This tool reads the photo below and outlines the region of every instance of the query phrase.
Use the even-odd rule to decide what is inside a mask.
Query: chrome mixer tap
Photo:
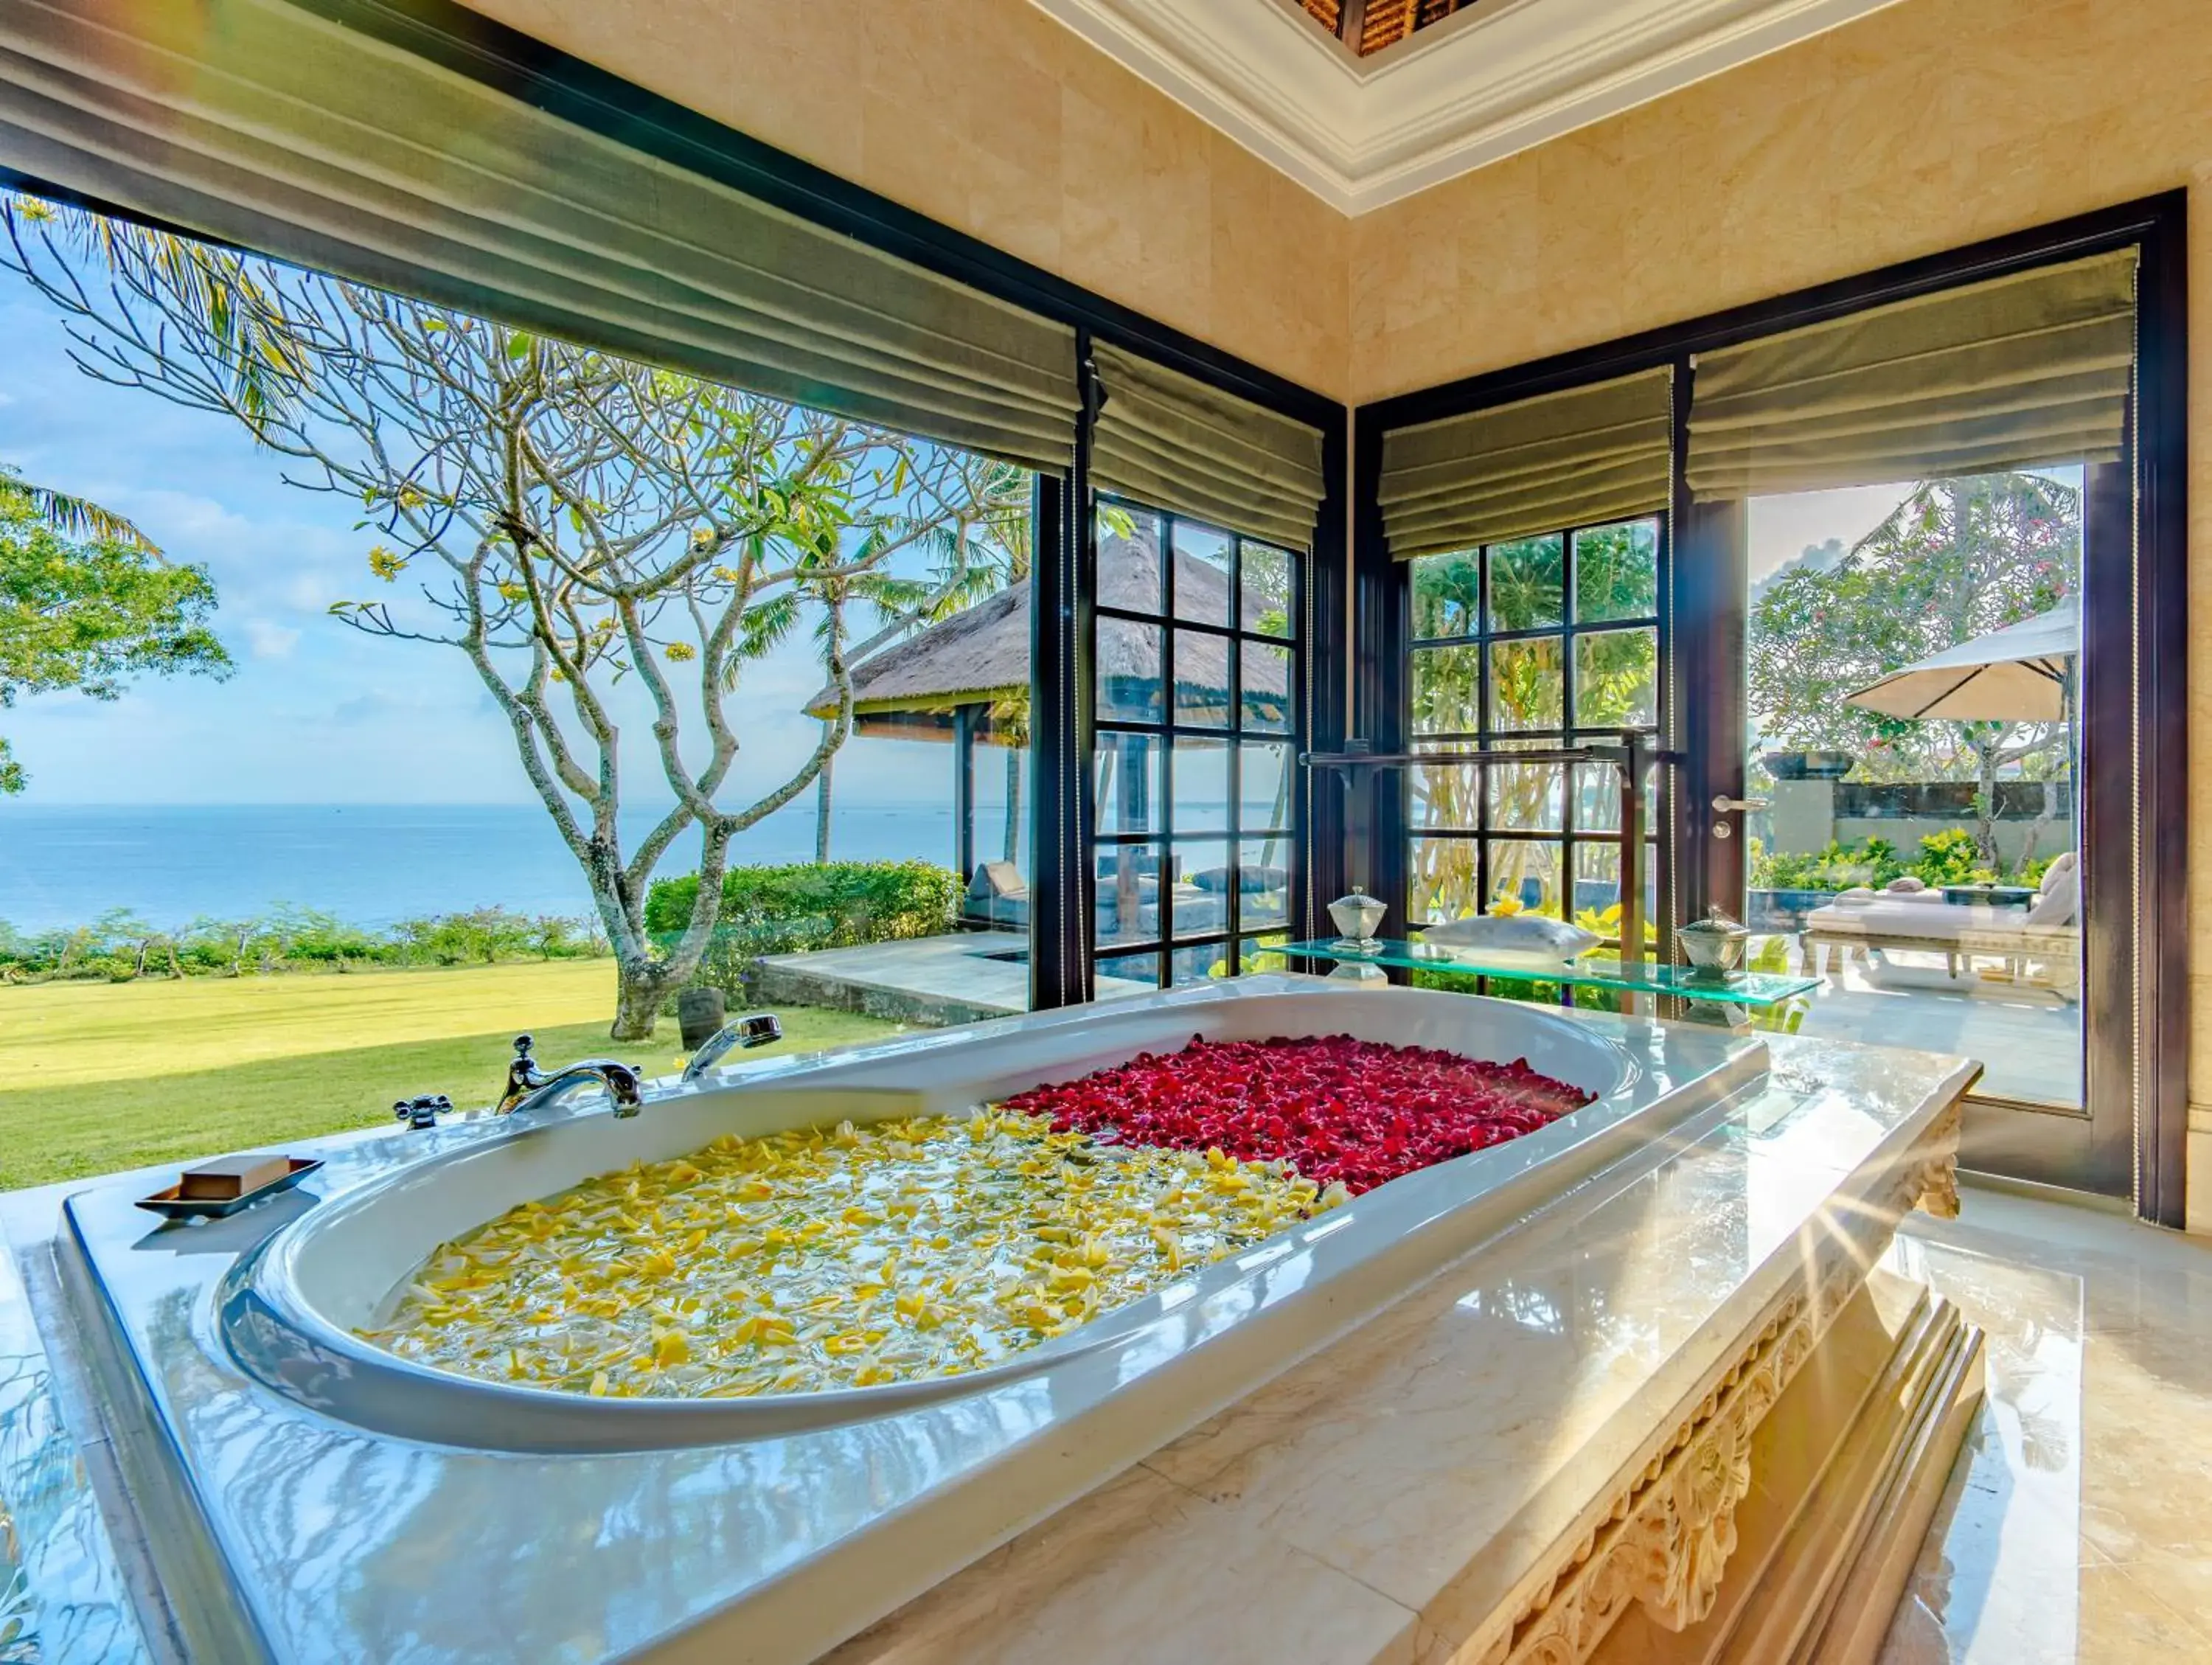
[[[514,1042],[515,1058],[509,1066],[505,1090],[495,1109],[501,1116],[532,1113],[544,1109],[592,1084],[604,1087],[612,1100],[617,1118],[635,1116],[643,1103],[643,1080],[635,1067],[609,1059],[586,1059],[550,1073],[542,1070],[532,1055],[533,1036],[523,1033]]]

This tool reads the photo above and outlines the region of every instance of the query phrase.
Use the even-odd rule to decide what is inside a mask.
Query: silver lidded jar
[[[1328,910],[1340,935],[1340,940],[1364,948],[1371,948],[1376,945],[1376,933],[1387,912],[1387,905],[1379,899],[1358,890],[1328,904]]]
[[[1724,982],[1741,975],[1751,932],[1715,907],[1707,918],[1684,926],[1674,934],[1690,963],[1692,976],[1698,981]]]

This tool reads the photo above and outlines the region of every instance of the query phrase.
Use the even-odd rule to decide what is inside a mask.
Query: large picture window
[[[1289,551],[1181,516],[1109,499],[1097,510],[1098,580],[1095,656],[1097,805],[1093,940],[1101,996],[1246,972],[1286,930],[1293,847],[1296,654],[1294,590],[1298,559]]]
[[[1659,523],[1648,517],[1411,560],[1412,632],[1409,729],[1415,751],[1549,750],[1658,728]],[[1482,912],[1522,910],[1583,920],[1602,935],[1617,924],[1622,855],[1618,778],[1611,765],[1532,762],[1525,765],[1437,763],[1413,767],[1407,778],[1409,921],[1415,928]],[[1643,872],[1656,875],[1656,850],[1648,848]],[[1656,913],[1649,876],[1644,918]]]

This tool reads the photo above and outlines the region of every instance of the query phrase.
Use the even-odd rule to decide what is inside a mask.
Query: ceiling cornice
[[[1358,215],[1879,9],[1897,0],[1507,0],[1476,6],[1363,61],[1293,9],[1261,0],[1033,0],[1033,3],[1346,215]]]

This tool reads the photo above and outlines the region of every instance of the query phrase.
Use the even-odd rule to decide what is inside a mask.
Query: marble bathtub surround
[[[314,1190],[264,1215],[149,1235],[119,1182],[71,1198],[61,1259],[77,1280],[77,1310],[119,1338],[97,1376],[101,1394],[166,1438],[125,1452],[141,1494],[187,1498],[215,1554],[195,1559],[183,1522],[147,1534],[180,1625],[202,1657],[726,1658],[734,1638],[758,1659],[805,1660],[1071,1502],[1396,1297],[1416,1279],[1513,1229],[1560,1185],[1577,1186],[1638,1152],[1703,1138],[1764,1075],[1765,1048],[1718,1034],[1410,992],[1381,994],[1304,978],[1243,981],[889,1042],[814,1062],[774,1060],[733,1093],[659,1101],[623,1123],[593,1112],[523,1132],[466,1125],[383,1142],[332,1140]],[[837,1080],[902,1103],[941,1090],[970,1103],[1201,1032],[1221,1038],[1340,1031],[1511,1058],[1602,1095],[1601,1102],[1531,1134],[1355,1199],[1295,1233],[1097,1322],[1105,1338],[1067,1337],[993,1378],[738,1401],[592,1401],[416,1374],[350,1335],[345,1301],[371,1301],[450,1229],[611,1166],[692,1148],[774,1099]],[[1896,1136],[1903,1099],[1872,1112],[1886,1132],[1839,1130],[1847,1152]],[[1807,1209],[1832,1188],[1826,1170],[1804,1182]],[[345,1547],[302,1559],[303,1542]]]
[[[1586,1185],[1337,1345],[1145,1461],[1142,1479],[1067,1510],[838,1651],[838,1665],[1015,1659],[1488,1660],[1522,1644],[1620,1497],[1739,1367],[1778,1312],[1849,1288],[1880,1255],[1902,1208],[1947,1185],[1942,1118],[1966,1071],[1959,1060],[1779,1039],[1767,1089]],[[1308,1631],[1303,1609],[1281,1600],[1287,1566],[1309,1584],[1356,1587],[1361,1645]],[[1120,1601],[1108,1631],[1095,1628],[1111,1592]],[[1199,1532],[1218,1553],[1194,1554]],[[1170,1529],[1133,1531],[1132,1516]]]
[[[1764,1417],[1728,1450],[1745,1496],[1712,1548],[1729,1552],[1714,1602],[1696,1620],[1650,1604],[1630,1608],[1590,1656],[1604,1665],[1763,1665],[1768,1661],[1867,1662],[1875,1655],[1979,1398],[1982,1338],[1952,1304],[1921,1284],[1899,1277],[1886,1261],[1850,1297],[1819,1349]]]
[[[2212,1427],[2212,1249],[2085,1207],[1966,1187],[1959,1222],[1909,1217],[1888,1259],[1901,1277],[1931,1285],[1987,1333],[1988,1396],[1881,1655],[1881,1665],[2193,1665],[2212,1656],[2212,1562],[2202,1551],[2212,1531],[2197,1506]],[[92,1508],[101,1442],[82,1443],[86,1409],[55,1396],[56,1375],[13,1267],[0,1267],[0,1313],[15,1380],[28,1390],[0,1413],[0,1449],[24,1455],[0,1470],[0,1500],[14,1519],[35,1616],[15,1645],[27,1656],[124,1662],[182,1657],[173,1646],[140,1652],[106,1527]],[[976,1660],[1028,1660],[1041,1625],[1079,1607],[1082,1627],[1105,1637],[1127,1622],[1129,1591],[1170,1535],[1191,1556],[1225,1541],[1235,1504],[1211,1502],[1141,1465],[988,1556],[931,1599],[931,1611],[967,1626]],[[1288,1657],[1332,1660],[1411,1659],[1414,1628],[1402,1607],[1279,1540],[1242,1533],[1230,1551],[1310,1644]],[[64,1187],[0,1198],[9,1236],[39,1264]],[[1194,1636],[1216,1625],[1210,1587],[1192,1578],[1170,1589],[1154,1573],[1149,1589],[1170,1601],[1159,1623]],[[934,1644],[911,1612],[900,1616],[904,1645],[872,1638],[887,1659],[929,1658]],[[1307,1392],[1283,1377],[1268,1408],[1285,1420],[1324,1399],[1306,1366]],[[109,1512],[129,1553],[140,1553],[127,1514]],[[1737,1517],[1747,1537],[1760,1486]]]
[[[100,1661],[105,1665],[135,1665],[148,1656],[107,1528],[90,1484],[82,1423],[67,1420],[54,1384],[55,1365],[40,1332],[27,1291],[12,1255],[0,1255],[0,1533],[9,1553],[0,1564],[0,1665],[42,1665],[46,1662]]]

